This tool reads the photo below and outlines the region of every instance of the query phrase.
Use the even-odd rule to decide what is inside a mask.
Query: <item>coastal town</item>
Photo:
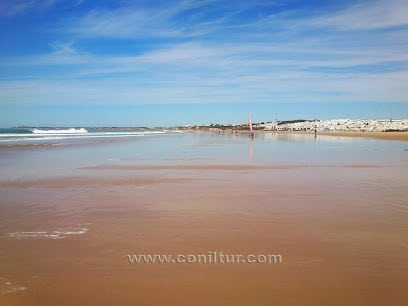
[[[319,132],[326,131],[341,131],[364,132],[364,131],[371,132],[385,132],[408,131],[408,119],[396,120],[391,119],[383,120],[364,120],[342,119],[336,119],[332,120],[321,120],[290,122],[271,122],[256,125],[264,130],[289,131],[313,131],[315,130]]]
[[[347,119],[334,119],[332,120],[301,120],[279,121],[277,120],[269,122],[252,123],[253,130],[276,131],[323,132],[404,132],[408,132],[408,119],[369,119],[365,120]],[[182,127],[177,127],[177,129],[200,130],[249,130],[248,124],[230,124],[226,125],[220,124],[210,124],[197,126],[189,125]]]

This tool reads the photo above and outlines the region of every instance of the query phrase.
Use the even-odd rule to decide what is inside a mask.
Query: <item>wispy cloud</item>
[[[75,1],[67,0],[2,0],[0,3],[0,17],[6,17],[10,18],[24,15],[28,14],[32,12],[45,12],[49,10],[55,6],[62,3],[66,3],[70,7],[75,7],[80,5],[86,0],[79,0]]]
[[[319,14],[297,9],[260,11],[257,15],[253,11],[266,5],[261,2],[250,2],[242,4],[229,5],[222,1],[206,1],[180,1],[166,7],[141,7],[133,5],[112,9],[95,8],[79,17],[73,19],[69,25],[64,26],[64,30],[82,37],[130,38],[137,39],[141,37],[160,38],[195,38],[207,35],[229,35],[236,36],[238,33],[244,37],[248,34],[256,39],[268,37],[274,38],[308,32],[312,30],[334,30],[345,31],[385,29],[395,27],[408,26],[408,7],[405,0],[385,1],[386,0],[364,1],[350,5],[340,10],[328,11],[318,11]],[[276,3],[268,3],[269,7],[275,7]]]
[[[74,22],[71,27],[67,27],[68,32],[87,37],[137,38],[142,37],[192,37],[208,31],[204,29],[216,24],[220,23],[225,19],[225,15],[211,20],[206,19],[205,10],[200,10],[216,2],[212,0],[203,0],[201,1],[185,1],[177,2],[167,7],[145,7],[141,8],[133,5],[114,9],[100,8],[96,8],[85,14],[79,18],[74,18]]]
[[[392,1],[381,0],[377,1],[370,1],[358,3],[338,12],[317,18],[314,19],[309,22],[310,25],[322,27],[333,27],[340,30],[373,30],[404,26],[408,26],[408,6],[406,0],[394,0]]]
[[[360,2],[341,9],[306,14],[298,9],[283,9],[268,2],[268,10],[257,11],[265,2],[235,5],[209,1],[179,1],[168,7],[141,7],[134,4],[113,9],[97,7],[74,17],[62,19],[65,27],[57,29],[57,37],[47,53],[2,60],[0,64],[0,100],[18,103],[38,103],[46,101],[53,103],[70,103],[84,101],[95,103],[168,103],[240,102],[352,102],[356,101],[403,102],[408,99],[408,49],[407,22],[402,16],[408,12],[400,0],[388,4],[383,1]],[[123,46],[120,52],[110,51],[110,45],[119,41]]]
[[[26,0],[20,1],[16,0],[18,1],[5,1],[0,3],[0,16],[14,16],[23,14],[28,11],[34,8],[35,6],[35,1],[32,0],[28,1]]]

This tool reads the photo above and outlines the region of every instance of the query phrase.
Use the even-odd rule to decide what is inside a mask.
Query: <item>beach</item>
[[[408,216],[407,187],[408,156],[405,141],[353,137],[284,133],[258,133],[252,138],[247,134],[219,134],[204,132],[156,134],[114,139],[91,138],[80,142],[65,141],[60,145],[19,145],[0,148],[0,260],[0,305],[407,305],[405,285],[408,281],[408,249],[406,221]],[[280,263],[130,263],[127,254],[155,254],[188,255],[213,253],[249,255],[279,254],[283,257]]]

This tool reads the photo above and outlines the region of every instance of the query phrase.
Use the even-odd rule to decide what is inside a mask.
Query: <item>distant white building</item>
[[[280,124],[276,121],[263,124],[262,126],[264,130],[289,131],[314,131],[315,129],[318,131],[408,131],[408,119],[404,119],[392,120],[388,119],[376,120],[363,120],[341,119],[336,119],[334,120],[308,121]]]

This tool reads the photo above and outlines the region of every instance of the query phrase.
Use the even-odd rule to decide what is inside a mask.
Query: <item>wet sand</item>
[[[378,139],[391,140],[408,141],[408,132],[318,132],[318,134],[323,135],[333,136],[350,137],[363,137],[374,138]]]
[[[317,135],[329,136],[344,137],[360,137],[380,139],[387,140],[408,141],[408,132],[385,132],[355,131],[318,131]],[[226,130],[231,133],[244,134],[261,134],[266,133],[281,134],[285,135],[286,134],[299,134],[314,135],[314,131],[273,131],[255,130],[253,133],[248,130]],[[217,130],[216,133],[220,133]]]
[[[215,163],[199,159],[159,159],[154,163],[147,161],[113,163],[109,160],[95,165],[75,165],[74,176],[57,175],[44,178],[3,179],[0,183],[0,305],[407,305],[406,286],[408,282],[407,187],[405,152],[392,162],[363,162],[356,158],[353,162],[333,160],[327,163],[282,163],[275,157],[272,162],[232,164],[222,157]],[[283,262],[278,264],[129,264],[126,254],[206,254],[210,251],[221,251],[226,254],[282,254]],[[43,232],[34,238],[26,233]],[[200,148],[199,155],[211,154]],[[64,233],[55,239],[55,233]]]

